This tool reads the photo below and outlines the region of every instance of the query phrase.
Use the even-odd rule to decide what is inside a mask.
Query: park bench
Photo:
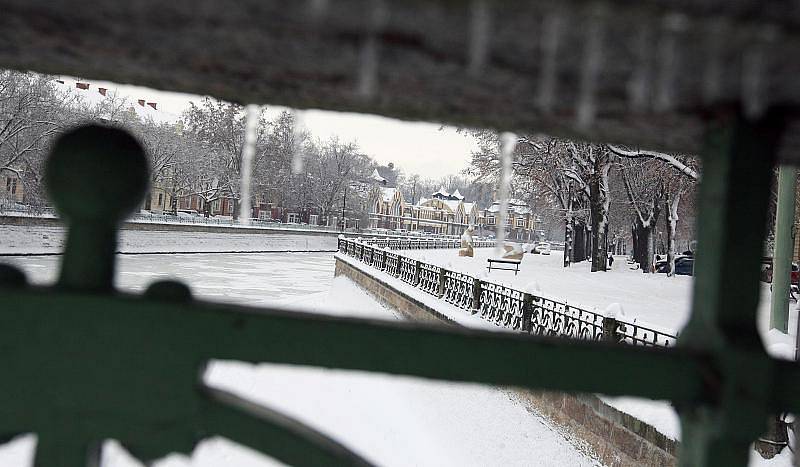
[[[520,260],[508,259],[495,259],[489,258],[487,260],[489,265],[488,269],[490,273],[492,269],[501,270],[505,270],[514,271],[516,276],[519,271]],[[500,267],[495,265],[496,262],[502,265],[506,264],[509,265],[513,265],[513,267]]]

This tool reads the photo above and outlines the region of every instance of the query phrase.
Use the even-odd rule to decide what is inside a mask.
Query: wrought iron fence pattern
[[[416,271],[417,261],[400,255],[400,272],[399,276],[403,281],[413,285],[415,285],[416,277]]]
[[[517,330],[521,330],[523,322],[523,311],[524,293],[515,289],[494,283],[482,281],[481,286],[479,315],[485,319],[491,321],[500,326],[506,327]]]
[[[475,279],[468,275],[459,272],[447,270],[443,270],[445,276],[444,297],[445,301],[463,309],[471,310],[474,306],[474,291]]]
[[[554,300],[533,296],[531,305],[532,309],[531,316],[531,332],[544,335],[559,336],[591,340],[603,340],[603,324],[605,317],[601,314],[571,306]]]
[[[428,293],[439,296],[447,302],[470,313],[476,312],[484,319],[506,328],[536,334],[590,340],[605,340],[637,346],[666,347],[674,345],[677,336],[636,324],[623,321],[595,312],[576,307],[563,302],[520,291],[511,287],[477,279],[469,275],[416,260],[388,250],[382,252],[373,246],[384,244],[390,249],[455,248],[461,244],[457,241],[446,239],[408,239],[398,238],[358,240],[339,237],[339,251],[364,263],[382,270]],[[476,242],[477,247],[493,246],[491,241]],[[479,290],[476,304],[476,286]]]
[[[620,322],[618,329],[621,341],[630,344],[635,345],[657,347],[667,347],[674,346],[677,336],[673,336],[635,323],[624,323]]]
[[[425,292],[438,296],[439,288],[439,283],[442,272],[442,268],[440,267],[420,262],[419,271],[419,280],[418,287]]]
[[[396,278],[399,274],[399,258],[398,254],[387,251],[386,254],[386,262],[385,271]]]
[[[373,266],[373,256],[374,248],[370,246],[364,246],[363,249],[363,254],[362,261],[366,264],[370,266]]]

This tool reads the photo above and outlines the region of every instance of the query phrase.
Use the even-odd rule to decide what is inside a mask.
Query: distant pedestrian
[[[609,269],[613,264],[614,260],[614,258],[611,252],[608,252],[607,255]]]

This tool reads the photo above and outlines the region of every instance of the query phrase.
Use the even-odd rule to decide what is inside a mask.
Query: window
[[[258,214],[258,218],[261,220],[265,220],[269,219],[269,212],[264,210],[259,210]]]
[[[318,215],[313,215],[312,213],[309,218],[309,224],[313,225],[317,225],[318,223]]]
[[[487,224],[490,225],[495,225],[495,217],[493,216],[488,216],[487,219]]]
[[[17,178],[7,177],[6,180],[6,185],[7,192],[13,195],[15,195],[17,190]]]
[[[159,193],[158,198],[157,206],[162,206],[163,200],[163,194],[161,193]]]
[[[524,218],[518,218],[516,221],[516,226],[519,227],[524,227]]]
[[[287,222],[290,223],[299,223],[299,214],[295,213],[289,213],[287,216]]]

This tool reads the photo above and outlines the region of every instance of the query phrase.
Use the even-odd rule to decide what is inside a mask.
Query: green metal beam
[[[696,261],[692,315],[678,341],[679,347],[708,351],[720,372],[716,398],[712,404],[687,407],[677,404],[682,424],[682,443],[681,466],[731,466],[747,464],[749,444],[765,430],[770,398],[768,382],[773,380],[774,363],[766,354],[756,327],[756,314],[759,298],[759,274],[773,166],[782,125],[781,116],[773,114],[754,122],[747,121],[734,111],[718,114],[709,126],[707,147],[703,155],[703,177],[699,195],[698,250]]]
[[[772,288],[770,314],[770,327],[788,334],[789,296],[789,292],[791,284],[791,268],[793,248],[792,239],[792,230],[794,222],[795,206],[796,168],[784,165],[779,168],[777,206],[775,230],[775,244],[772,265]]]

